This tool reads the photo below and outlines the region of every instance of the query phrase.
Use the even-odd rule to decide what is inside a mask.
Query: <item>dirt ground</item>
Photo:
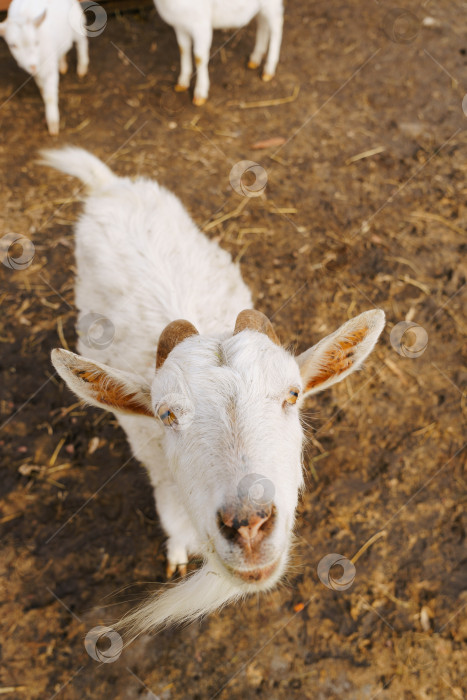
[[[25,269],[1,267],[1,599],[0,694],[6,698],[75,700],[87,698],[163,700],[250,699],[438,700],[467,698],[467,596],[465,436],[466,285],[466,188],[467,56],[465,3],[447,0],[404,3],[405,13],[384,2],[288,0],[278,77],[266,84],[245,63],[254,40],[254,27],[214,34],[210,100],[202,110],[191,105],[189,94],[174,94],[179,54],[172,31],[152,11],[109,17],[104,33],[90,39],[91,71],[85,80],[76,79],[74,54],[60,88],[61,135],[48,137],[38,90],[16,66],[4,42],[0,42],[1,234],[18,233],[31,239],[36,255]],[[80,405],[53,372],[48,353],[55,346],[75,347],[73,225],[81,208],[77,182],[34,164],[38,147],[67,143],[81,145],[107,160],[118,173],[152,175],[179,195],[199,226],[237,258],[259,309],[271,316],[280,337],[300,352],[362,310],[378,306],[386,311],[389,324],[364,370],[307,403],[306,491],[301,499],[293,564],[282,586],[272,593],[223,610],[191,626],[140,639],[114,663],[98,664],[83,648],[88,630],[116,619],[150,591],[165,585],[164,539],[146,477],[112,416]],[[342,591],[322,584],[317,563],[330,552],[351,559],[378,533],[358,559],[354,584]],[[243,159],[258,162],[269,178],[260,198],[238,195],[228,182],[232,166]],[[394,327],[405,321],[419,324],[401,340]],[[255,149],[255,143],[271,139],[273,145]]]

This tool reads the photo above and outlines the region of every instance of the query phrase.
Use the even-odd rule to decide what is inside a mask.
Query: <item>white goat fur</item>
[[[9,8],[7,18],[0,26],[0,36],[4,37],[18,65],[33,76],[38,86],[45,104],[47,126],[50,134],[55,135],[59,133],[59,116],[58,99],[59,71],[65,73],[67,69],[66,54],[75,42],[78,56],[77,73],[82,78],[88,71],[88,44],[84,30],[79,28],[85,26],[84,16],[78,0],[13,0]]]
[[[278,581],[286,567],[302,473],[301,457],[303,436],[297,407],[284,403],[291,386],[302,392],[299,399],[335,383],[358,367],[372,349],[384,325],[384,312],[377,310],[365,312],[296,358],[263,333],[247,329],[232,335],[238,312],[251,307],[251,296],[229,254],[199,232],[178,198],[152,180],[120,178],[94,156],[78,148],[70,148],[43,152],[43,162],[82,180],[91,190],[76,229],[76,301],[82,321],[90,311],[104,314],[115,326],[115,337],[109,347],[95,348],[82,336],[78,348],[89,360],[64,350],[53,350],[53,364],[72,390],[89,403],[110,409],[93,390],[88,376],[105,376],[105,386],[119,385],[152,415],[131,415],[114,405],[113,409],[127,435],[135,456],[145,465],[154,488],[157,509],[168,538],[167,553],[170,570],[183,566],[191,553],[200,553],[205,562],[201,569],[172,589],[153,599],[126,619],[135,633],[171,623],[190,620],[250,592],[269,589]],[[277,519],[262,551],[261,566],[277,560],[277,568],[267,580],[249,584],[232,573],[247,568],[241,553],[221,536],[216,518],[217,509],[237,496],[240,481],[248,474],[261,474],[273,488]],[[185,339],[172,349],[163,365],[155,373],[155,352],[162,329],[176,318],[186,318],[196,325],[200,334]],[[156,417],[161,403],[168,403],[181,422],[178,430],[165,426]],[[343,344],[353,346],[348,360],[341,366]]]
[[[181,69],[176,89],[180,91],[188,89],[192,72],[192,47],[195,55],[196,71],[196,83],[194,93],[194,103],[202,106],[209,94],[209,80],[208,67],[213,30],[239,28],[245,26],[256,16],[257,20],[257,32],[255,45],[248,64],[250,68],[258,68],[267,52],[263,73],[263,80],[268,81],[274,76],[279,57],[282,38],[283,12],[283,0],[196,0],[154,0],[157,9],[162,18],[174,28],[180,51]]]

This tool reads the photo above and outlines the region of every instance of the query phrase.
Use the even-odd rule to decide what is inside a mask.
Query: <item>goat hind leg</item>
[[[283,21],[282,13],[274,12],[267,17],[270,31],[269,43],[269,47],[263,73],[261,78],[266,82],[270,80],[274,77],[279,57],[282,39]]]
[[[258,68],[266,52],[268,45],[270,31],[269,30],[269,24],[267,19],[261,12],[257,16],[257,28],[255,45],[253,51],[250,56],[247,68],[254,69]]]
[[[189,87],[192,71],[192,41],[190,35],[183,30],[177,29],[175,28],[176,35],[180,53],[181,68],[177,83],[174,90],[178,92],[186,91]]]
[[[194,93],[193,104],[197,106],[201,106],[205,103],[208,96],[210,82],[208,68],[210,51],[212,40],[212,27],[209,25],[196,27],[196,32],[194,36],[194,49],[196,68],[196,81]]]
[[[79,77],[83,77],[87,74],[88,70],[89,62],[88,43],[87,36],[77,33],[75,36],[75,40],[77,53],[77,74]]]
[[[59,60],[59,70],[62,75],[66,74],[68,70],[68,67],[67,56],[65,52],[64,54],[62,54]]]

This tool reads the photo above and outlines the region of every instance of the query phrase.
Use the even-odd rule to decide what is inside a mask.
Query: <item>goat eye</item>
[[[158,416],[165,426],[169,426],[178,425],[178,420],[176,416],[170,408],[165,404],[164,404],[159,407],[157,412]]]
[[[285,404],[292,405],[296,404],[299,394],[299,389],[297,388],[291,388],[289,391],[288,395],[284,402],[284,407],[286,405]]]

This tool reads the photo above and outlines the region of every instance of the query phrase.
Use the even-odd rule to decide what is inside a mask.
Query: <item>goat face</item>
[[[9,46],[10,50],[18,65],[33,76],[37,73],[40,63],[40,42],[39,29],[46,15],[46,11],[43,11],[36,19],[22,21],[8,18],[0,26],[0,36],[3,35]]]
[[[297,403],[302,387],[299,368],[294,358],[262,333],[246,330],[221,342],[197,335],[190,336],[173,348],[154,379],[152,393],[154,412],[165,424],[166,450],[183,500],[207,554],[217,557],[232,575],[257,587],[272,585],[282,573],[286,562],[299,490],[302,483],[301,455],[303,438]]]
[[[76,394],[90,403],[115,412],[156,418],[163,423],[166,455],[184,505],[201,544],[202,553],[221,565],[226,574],[248,590],[267,589],[279,579],[286,565],[299,489],[302,483],[301,456],[303,437],[298,411],[302,399],[343,379],[359,367],[373,348],[384,326],[384,313],[380,310],[364,312],[295,358],[281,347],[269,321],[259,312],[249,310],[239,314],[233,336],[220,340],[199,335],[188,321],[173,321],[161,334],[157,350],[156,373],[150,388],[133,375],[61,350],[52,351],[52,361],[58,372]]]

